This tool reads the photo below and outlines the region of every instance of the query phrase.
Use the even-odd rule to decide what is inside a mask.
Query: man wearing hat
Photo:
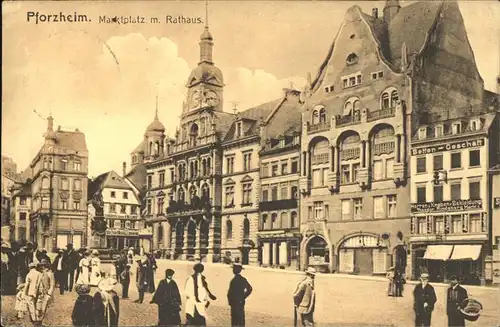
[[[299,283],[293,295],[295,308],[296,312],[300,314],[303,327],[304,326],[314,326],[314,321],[313,317],[315,306],[315,296],[314,281],[316,273],[316,269],[313,267],[308,267],[305,272],[306,276],[304,280]]]
[[[67,290],[71,291],[73,289],[73,285],[75,280],[75,272],[78,268],[80,258],[78,254],[74,249],[72,243],[68,243],[63,258],[63,262],[65,270],[66,275],[65,277],[67,280],[65,284]]]
[[[468,298],[468,294],[465,288],[462,287],[459,283],[457,276],[454,275],[450,277],[450,286],[447,291],[447,306],[448,326],[458,327],[465,326],[465,320],[463,315],[460,310],[460,305],[464,300]]]
[[[196,263],[193,268],[194,274],[187,279],[185,286],[185,292],[186,300],[185,309],[187,325],[206,326],[206,310],[210,304],[209,299],[214,301],[217,299],[210,291],[205,276],[203,276],[204,267],[202,263]]]
[[[26,305],[30,316],[30,318],[33,324],[37,324],[42,320],[38,317],[41,315],[37,309],[37,301],[40,294],[40,287],[42,272],[42,267],[38,267],[35,263],[29,263],[29,271],[26,277],[26,281],[24,289],[24,297],[26,301]]]
[[[63,258],[64,250],[62,249],[58,249],[58,253],[54,260],[52,264],[52,270],[54,273],[56,282],[59,284],[60,295],[64,294],[66,287],[67,280],[65,272],[63,269]]]
[[[37,309],[41,311],[41,321],[43,321],[48,309],[49,304],[53,303],[53,294],[55,287],[55,280],[54,275],[50,268],[50,265],[48,261],[43,258],[38,265],[41,269],[42,274],[40,280],[40,292],[39,299],[37,303]]]
[[[147,288],[147,274],[145,265],[143,261],[139,259],[140,260],[137,260],[138,267],[137,265],[136,280],[136,284],[138,291],[139,295],[139,299],[133,302],[138,303],[143,303],[144,298],[144,294]]]
[[[244,310],[246,298],[252,293],[252,287],[246,278],[240,274],[244,267],[239,263],[233,263],[233,270],[234,278],[231,280],[227,296],[229,304],[231,308],[231,326],[245,326],[245,314]]]
[[[432,313],[435,304],[437,300],[436,295],[434,289],[428,282],[429,275],[426,273],[422,273],[420,277],[420,282],[415,288],[413,293],[414,297],[415,324],[416,327],[425,326],[430,326]]]
[[[150,303],[154,303],[158,305],[158,326],[179,326],[181,323],[180,313],[181,309],[181,303],[182,303],[179,289],[175,281],[173,280],[174,270],[170,269],[166,269],[165,274],[165,279],[160,281],[156,290]]]

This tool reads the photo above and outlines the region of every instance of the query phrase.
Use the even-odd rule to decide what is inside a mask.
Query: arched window
[[[157,232],[158,230],[157,236],[158,234],[158,242],[162,241],[164,236],[163,233],[163,228],[161,224],[159,224],[158,227]]]
[[[323,123],[326,122],[326,110],[327,109],[323,108],[319,111],[319,123]]]
[[[250,224],[248,219],[246,217],[243,222],[243,239],[249,239],[250,237]]]
[[[227,220],[226,223],[226,239],[232,239],[232,222],[229,220]]]
[[[209,185],[205,183],[204,185],[203,183],[202,190],[202,199],[203,199],[207,200],[210,199],[210,190]]]
[[[190,169],[190,177],[193,178],[195,177],[195,172],[194,163],[192,160],[189,165]]]
[[[288,222],[287,220],[288,216],[286,212],[282,212],[280,216],[281,228],[288,228],[289,226]]]
[[[150,142],[149,147],[149,155],[153,155],[154,148],[153,146],[153,142]]]
[[[340,150],[339,154],[340,158],[340,170],[341,184],[355,183],[357,180],[358,171],[360,168],[361,159],[360,146],[360,136],[355,132],[351,131],[342,136],[340,140]]]
[[[43,177],[42,180],[42,189],[48,189],[50,187],[49,178],[47,177]]]
[[[297,214],[297,212],[293,211],[291,213],[291,228],[295,228],[298,227]]]
[[[343,112],[343,116],[345,116],[354,115],[358,110],[359,112],[360,108],[361,105],[358,97],[351,97],[345,102]]]
[[[312,182],[312,187],[318,187],[325,186],[327,181],[327,177],[330,157],[329,143],[327,139],[324,138],[317,141],[313,146],[311,150],[311,160]]]
[[[206,159],[202,159],[202,174],[203,176],[207,175],[207,170]]]
[[[263,214],[262,216],[261,229],[264,230],[268,228],[268,216],[267,214]]]
[[[211,173],[211,158],[207,158],[207,175],[210,175]]]
[[[184,202],[185,200],[185,193],[182,187],[180,187],[178,191],[178,201],[180,202]]]
[[[271,229],[274,229],[279,228],[279,223],[277,218],[277,214],[275,213],[274,212],[271,216]]]
[[[348,101],[349,102],[346,102],[344,106],[344,110],[343,112],[344,116],[349,115],[351,114],[353,107],[353,103]]]
[[[319,114],[318,110],[314,110],[312,116],[312,125],[315,125],[319,123]]]
[[[384,93],[382,94],[381,105],[382,109],[386,109],[390,107],[390,102],[389,95],[388,93]]]
[[[373,134],[371,141],[372,154],[371,158],[372,162],[372,180],[381,180],[393,178],[393,172],[395,149],[395,133],[393,127],[389,125],[376,126],[377,128]],[[382,217],[385,209],[381,199],[374,209],[376,218]]]
[[[360,113],[360,102],[359,100],[355,100],[353,104],[353,115],[359,115]]]
[[[190,142],[191,146],[196,146],[197,144],[198,132],[199,130],[197,124],[193,124],[191,127],[189,137],[190,135]]]
[[[190,199],[192,202],[193,198],[197,195],[197,190],[195,186],[193,185],[192,185],[189,190],[190,195]]]
[[[398,92],[397,90],[393,90],[391,93],[391,106],[392,108],[396,107],[399,100]]]

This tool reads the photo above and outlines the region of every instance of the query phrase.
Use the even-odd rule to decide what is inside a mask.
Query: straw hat
[[[420,279],[428,279],[429,278],[429,274],[425,273],[422,273],[420,277]]]
[[[312,275],[312,276],[316,275],[317,271],[316,272],[316,268],[312,267],[308,267],[306,271],[304,272],[308,275]]]
[[[92,251],[92,255],[99,255],[99,254],[98,250],[93,249],[95,250]]]
[[[104,279],[103,279],[99,282],[97,287],[101,290],[104,291],[109,291],[113,290],[117,283],[116,279],[110,278],[106,278]]]

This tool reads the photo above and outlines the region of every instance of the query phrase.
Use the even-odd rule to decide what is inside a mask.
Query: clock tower
[[[194,68],[189,77],[186,87],[188,88],[187,97],[183,110],[183,116],[199,109],[208,109],[216,111],[223,111],[223,75],[220,69],[214,65],[212,57],[214,41],[207,24],[200,38],[199,47],[200,45],[200,60],[196,68]]]

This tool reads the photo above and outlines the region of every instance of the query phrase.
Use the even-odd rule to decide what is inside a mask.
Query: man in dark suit
[[[450,276],[450,286],[447,291],[447,306],[448,326],[459,327],[465,326],[465,320],[463,315],[459,309],[461,304],[464,300],[468,298],[467,291],[463,287],[459,285],[458,278],[455,276]]]
[[[133,302],[138,303],[143,303],[144,298],[144,294],[147,288],[147,269],[145,265],[145,262],[140,261],[142,260],[137,260],[137,264],[138,264],[137,268],[136,279],[136,284],[138,291],[139,295],[139,299]]]
[[[56,283],[60,284],[59,285],[60,295],[64,294],[64,290],[66,289],[67,281],[67,276],[65,271],[64,270],[63,261],[63,257],[64,253],[63,249],[59,249],[57,255],[54,260],[52,264],[52,270],[54,274]]]
[[[242,265],[238,263],[234,263],[233,268],[234,278],[231,280],[227,296],[229,304],[231,308],[231,326],[245,326],[245,314],[244,310],[245,302],[246,298],[252,293],[252,287],[245,277],[239,275],[243,269]]]
[[[68,282],[67,281],[67,286],[66,290],[72,291],[75,279],[75,272],[78,267],[79,263],[79,259],[78,254],[74,249],[72,243],[68,243],[70,244],[67,244],[67,249],[65,254],[63,257],[63,265],[64,263],[66,269]]]
[[[433,287],[428,283],[428,279],[429,275],[425,273],[420,276],[421,281],[415,288],[413,293],[414,297],[415,324],[418,327],[422,326],[427,327],[431,325],[431,318],[434,305],[437,300],[435,292]]]
[[[160,281],[156,290],[150,303],[154,303],[158,305],[158,326],[180,326],[181,322],[180,314],[181,308],[181,298],[178,286],[172,278],[175,272],[171,269],[167,269],[165,272],[165,279]]]

